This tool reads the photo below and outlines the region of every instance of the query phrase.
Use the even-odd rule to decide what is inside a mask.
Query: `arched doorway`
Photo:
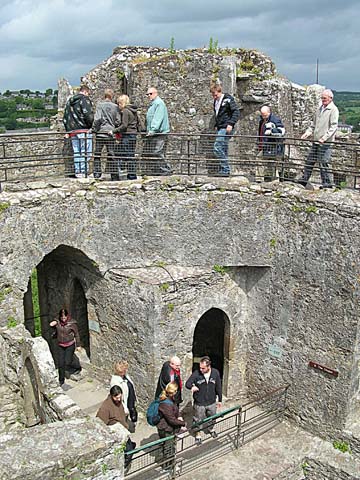
[[[52,330],[49,324],[52,320],[58,317],[58,313],[61,308],[67,308],[78,324],[81,343],[90,359],[90,338],[86,292],[100,278],[100,273],[95,263],[80,250],[66,245],[60,245],[47,255],[43,259],[34,269],[28,284],[28,288],[23,300],[25,325],[29,332],[34,336],[41,335],[48,343],[56,365],[57,363],[57,342],[52,337]]]
[[[227,391],[229,361],[230,324],[229,317],[221,310],[216,308],[212,308],[201,316],[194,330],[193,345],[192,354],[193,352],[193,368],[197,368],[200,358],[206,355],[210,357],[212,362],[212,366],[219,370],[222,379],[224,395]]]

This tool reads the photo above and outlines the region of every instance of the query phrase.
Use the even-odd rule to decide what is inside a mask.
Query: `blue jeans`
[[[119,170],[121,171],[123,168],[122,162],[127,163],[128,177],[136,178],[136,162],[135,158],[136,138],[136,134],[123,134],[121,141],[119,155],[120,159],[119,160]]]
[[[216,158],[220,159],[219,173],[226,174],[230,174],[230,169],[228,161],[228,147],[229,141],[233,133],[228,134],[224,128],[218,130],[213,149]]]
[[[78,133],[71,137],[74,155],[75,175],[80,173],[84,174],[88,174],[89,170],[89,159],[91,155],[92,151],[92,134],[86,133]]]
[[[306,161],[305,166],[303,177],[303,181],[308,181],[312,173],[313,168],[316,162],[318,161],[320,167],[320,171],[321,179],[323,185],[328,185],[332,184],[329,173],[329,165],[331,158],[331,145],[327,144],[322,144],[314,142],[312,145],[310,152]]]

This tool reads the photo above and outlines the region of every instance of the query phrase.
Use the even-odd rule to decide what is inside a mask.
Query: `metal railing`
[[[53,177],[94,176],[115,180],[133,178],[137,175],[167,175],[171,173],[181,175],[219,175],[220,161],[214,153],[215,134],[196,134],[180,133],[151,137],[142,134],[135,135],[130,138],[124,136],[120,139],[84,134],[84,140],[64,138],[64,133],[38,132],[25,134],[0,135],[0,182],[27,181]],[[231,176],[245,176],[253,181],[282,180],[293,180],[301,176],[312,142],[295,138],[276,139],[273,143],[259,143],[258,137],[252,136],[233,135],[229,143],[228,158]],[[356,143],[335,142],[331,144],[332,150],[330,169],[336,185],[360,189],[360,145]],[[316,162],[311,179],[313,183],[320,183],[319,166]]]
[[[126,472],[126,477],[133,480],[172,479],[192,471],[240,447],[268,431],[280,423],[285,412],[288,385],[276,389],[267,394],[248,403],[230,408],[193,425],[187,432],[155,441],[125,453],[125,465],[131,458],[131,462]],[[200,446],[195,443],[195,433],[200,432],[202,441]],[[217,435],[215,439],[208,433],[208,429],[215,431]]]

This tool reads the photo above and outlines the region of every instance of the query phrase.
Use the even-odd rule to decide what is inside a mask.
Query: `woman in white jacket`
[[[115,363],[114,368],[114,375],[112,375],[110,383],[110,388],[117,384],[121,388],[123,393],[122,397],[122,401],[127,421],[129,425],[129,431],[134,433],[138,415],[136,408],[136,395],[135,391],[134,384],[130,377],[127,373],[128,367],[128,361],[122,360]],[[131,422],[129,422],[129,417]]]

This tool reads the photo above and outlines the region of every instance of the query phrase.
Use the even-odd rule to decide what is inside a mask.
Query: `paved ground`
[[[298,465],[297,473],[285,478],[293,480],[300,480],[304,478],[301,466],[302,459],[306,456],[323,458],[327,458],[351,472],[360,472],[360,463],[348,454],[344,454],[334,449],[331,444],[309,434],[289,423],[283,422],[239,449],[234,449],[233,439],[227,434],[220,434],[218,439],[207,439],[202,446],[189,449],[185,454],[182,466],[182,479],[187,480],[267,480],[274,479],[283,472],[292,470]],[[89,416],[95,416],[100,405],[108,394],[108,385],[99,381],[100,375],[91,375],[91,366],[87,373],[85,372],[82,379],[78,381],[66,380],[64,390]],[[131,437],[139,446],[158,439],[156,428],[148,426],[145,418],[140,415],[136,431]],[[146,473],[143,479],[166,479],[159,471],[151,475]],[[199,467],[193,471],[194,466]],[[360,478],[354,476],[348,478]],[[229,404],[224,407],[229,408]]]

